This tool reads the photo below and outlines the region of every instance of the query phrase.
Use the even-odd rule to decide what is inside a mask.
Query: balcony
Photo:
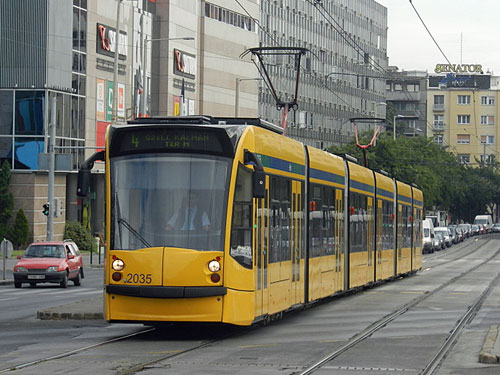
[[[434,103],[433,105],[433,109],[434,111],[443,112],[445,110],[444,105],[445,104],[438,104]]]
[[[436,132],[444,132],[445,126],[444,122],[434,122],[433,125],[433,131]]]

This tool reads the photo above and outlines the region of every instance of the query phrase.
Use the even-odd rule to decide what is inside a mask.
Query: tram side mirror
[[[266,172],[257,170],[253,172],[253,197],[256,198],[265,198],[266,196],[265,181],[265,173]]]
[[[87,169],[80,169],[78,174],[77,187],[77,196],[85,197],[86,196],[90,186],[91,171]]]
[[[77,195],[84,197],[86,196],[90,186],[91,172],[94,165],[94,162],[98,160],[105,161],[105,151],[97,151],[93,155],[83,162],[80,168],[78,176],[77,185]]]

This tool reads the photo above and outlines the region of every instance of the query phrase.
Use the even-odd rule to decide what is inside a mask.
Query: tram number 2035
[[[128,283],[135,284],[135,283],[150,284],[152,281],[152,275],[150,274],[144,274],[131,273],[127,274],[123,281],[124,283]]]

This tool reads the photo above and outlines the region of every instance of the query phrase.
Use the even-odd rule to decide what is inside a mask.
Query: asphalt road
[[[398,307],[419,296],[425,295],[455,276],[465,273],[462,277],[413,308],[364,341],[318,370],[317,374],[418,374],[444,340],[460,316],[498,273],[500,259],[498,255],[472,273],[466,271],[498,252],[499,234],[472,239],[444,251],[424,256],[424,268],[416,275],[391,282],[351,295],[332,299],[306,310],[290,314],[268,326],[229,330],[225,327],[193,325],[189,326],[175,325],[99,346],[93,346],[123,335],[132,334],[145,329],[142,325],[107,324],[100,320],[76,321],[36,320],[36,312],[42,308],[59,305],[72,300],[84,300],[101,292],[102,269],[88,270],[81,287],[70,286],[64,291],[55,286],[16,289],[12,286],[0,286],[0,370],[82,348],[86,349],[72,355],[7,372],[13,374],[66,373],[79,374],[126,374],[138,373],[142,375],[171,374],[251,374],[266,375],[299,374],[304,367],[322,358],[345,343],[357,333]],[[500,321],[500,287],[496,285],[478,313],[470,322],[439,369],[437,374],[472,375],[491,375],[500,373],[500,365],[486,365],[478,362],[478,355],[490,326]],[[217,340],[220,333],[229,334],[225,339]],[[187,351],[202,343],[208,343],[203,347]]]

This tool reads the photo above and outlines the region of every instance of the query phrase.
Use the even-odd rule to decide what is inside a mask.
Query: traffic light
[[[45,203],[44,205],[43,203],[43,211],[42,211],[45,216],[48,216],[50,212],[50,208],[49,203]]]

